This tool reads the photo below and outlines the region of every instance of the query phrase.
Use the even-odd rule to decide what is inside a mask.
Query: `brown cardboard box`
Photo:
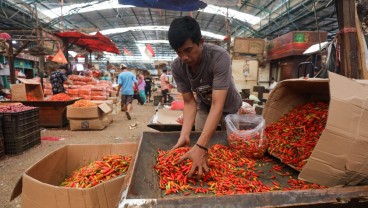
[[[27,79],[17,78],[23,83],[19,84],[12,84],[10,87],[12,99],[12,101],[27,101],[27,95],[31,95],[38,99],[39,101],[43,101],[44,100],[44,96],[41,84],[36,81],[32,79]]]
[[[102,118],[92,119],[73,119],[69,120],[70,128],[70,130],[74,131],[75,130],[101,130],[105,128],[109,124],[107,116],[103,116]]]
[[[311,182],[329,186],[349,185],[368,184],[368,127],[368,85],[362,84],[342,76],[333,73],[329,73],[329,80],[319,79],[310,79],[306,80],[298,79],[288,80],[280,82],[271,93],[265,105],[263,115],[266,121],[266,125],[276,122],[282,115],[289,112],[294,106],[311,101],[329,101],[329,112],[326,127],[321,136],[308,161],[300,173],[299,178]]]
[[[113,102],[113,104],[117,104],[118,102],[118,97],[117,97],[112,96],[108,98],[108,100],[112,100]]]
[[[71,130],[101,130],[108,126],[113,120],[112,112],[108,112],[110,113],[102,114],[99,118],[89,119],[69,119],[70,127]]]
[[[95,119],[99,118],[112,111],[112,109],[108,104],[104,103],[95,106],[83,108],[77,107],[73,107],[73,105],[71,105],[67,106],[67,118],[70,119]]]
[[[58,186],[64,178],[80,167],[98,159],[106,155],[113,154],[129,155],[133,156],[132,162],[136,154],[137,146],[135,143],[127,143],[123,144],[111,144],[89,145],[67,145],[62,147],[51,153],[26,170],[14,189],[10,200],[12,200],[21,194],[21,204],[23,208],[54,208],[58,207],[69,208],[92,207],[98,208],[113,207],[117,207],[118,203],[120,199],[122,190],[126,188],[124,182],[125,177],[123,176],[104,182],[94,187],[87,189],[80,189],[60,187]],[[127,176],[132,171],[133,163],[128,169]]]
[[[237,53],[256,54],[263,54],[265,44],[265,40],[261,39],[253,38],[242,38],[236,37],[234,41],[234,52]]]
[[[96,105],[107,104],[109,106],[110,106],[111,109],[113,109],[113,105],[114,101],[112,100],[91,100],[91,102],[98,104]]]

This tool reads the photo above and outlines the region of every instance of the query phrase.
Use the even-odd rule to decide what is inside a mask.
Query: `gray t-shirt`
[[[236,113],[242,104],[241,98],[235,87],[232,77],[232,72],[229,54],[221,47],[209,44],[204,44],[201,64],[194,75],[190,73],[187,65],[181,61],[179,57],[174,60],[172,64],[172,72],[179,92],[183,93],[196,92],[199,103],[198,107],[202,110],[210,111],[210,109],[212,98],[212,89],[219,90],[228,89],[228,93],[225,102],[223,111],[225,114]]]

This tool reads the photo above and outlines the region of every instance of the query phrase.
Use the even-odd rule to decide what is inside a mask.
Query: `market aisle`
[[[20,207],[20,197],[11,202],[9,200],[12,191],[17,181],[23,172],[33,164],[51,152],[66,144],[95,144],[112,143],[133,142],[137,141],[143,131],[157,131],[147,127],[147,123],[149,122],[155,111],[155,106],[151,103],[142,106],[137,104],[136,99],[133,104],[132,120],[127,120],[125,113],[121,113],[114,115],[114,119],[113,123],[103,130],[99,131],[70,131],[68,126],[61,129],[46,129],[41,132],[41,137],[46,137],[44,136],[63,138],[63,140],[57,141],[41,141],[41,144],[19,155],[13,156],[7,156],[0,160],[0,206],[6,208],[11,208]],[[136,125],[136,127],[131,127]]]

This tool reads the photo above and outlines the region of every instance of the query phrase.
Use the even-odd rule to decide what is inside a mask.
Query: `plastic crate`
[[[24,136],[29,134],[37,130],[39,130],[39,109],[37,108],[35,109],[30,110],[14,113],[3,113],[2,115],[3,117],[2,122],[2,128],[5,141],[6,140],[13,139],[17,139]]]
[[[4,140],[5,142],[5,153],[8,154],[17,154],[21,153],[26,150],[36,145],[41,143],[41,137],[40,130],[38,130],[22,137],[16,139],[8,140]]]
[[[1,158],[5,155],[5,151],[4,140],[3,138],[0,138],[0,158]]]
[[[12,122],[4,123],[3,127],[4,129],[3,131],[3,135],[5,140],[11,140],[16,139],[23,136],[27,135],[38,130],[40,130],[39,120],[37,119],[33,121],[31,121],[28,123],[24,123],[21,125],[17,126],[16,123],[17,122]]]

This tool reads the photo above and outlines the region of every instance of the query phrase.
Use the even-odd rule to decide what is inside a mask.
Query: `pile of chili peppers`
[[[79,100],[75,102],[72,106],[74,107],[78,107],[82,108],[87,107],[92,107],[98,105],[90,101],[86,100]]]
[[[286,114],[279,119],[279,121],[266,127],[265,133],[269,140],[269,153],[278,158],[284,163],[300,171],[306,163],[312,152],[320,136],[326,125],[328,112],[328,103],[320,102],[312,102],[314,103],[309,103],[295,107],[290,113]]]
[[[159,150],[156,164],[154,167],[159,177],[159,187],[163,190],[165,195],[180,193],[184,195],[197,194],[197,193],[206,194],[225,195],[240,194],[281,190],[305,189],[318,188],[326,188],[315,184],[311,184],[298,180],[292,178],[288,172],[282,173],[282,167],[278,166],[274,166],[272,171],[284,177],[289,177],[288,183],[290,187],[281,187],[279,183],[275,180],[276,176],[266,177],[273,182],[267,184],[261,179],[265,177],[262,170],[256,168],[263,165],[260,163],[266,163],[273,160],[266,156],[258,160],[251,159],[243,156],[243,153],[223,145],[216,144],[209,149],[207,162],[210,168],[209,172],[204,174],[198,178],[188,178],[187,176],[192,166],[192,161],[188,159],[178,163],[179,158],[189,150],[189,147],[183,147],[167,151]],[[198,176],[198,170],[194,174]]]
[[[259,158],[263,157],[268,147],[268,143],[267,139],[262,137],[262,134],[258,132],[253,134],[248,134],[247,135],[246,130],[240,130],[239,132],[235,133],[236,132],[232,132],[228,135],[228,139],[229,145],[230,147],[239,151],[243,155],[241,156],[252,158]]]
[[[48,100],[53,101],[68,101],[74,99],[68,95],[64,93],[60,93],[55,95],[54,95]]]
[[[80,168],[72,173],[70,177],[67,178],[59,185],[64,187],[79,188],[90,188],[97,185],[102,182],[108,180],[112,179],[121,175],[125,173],[128,169],[131,162],[132,156],[113,155],[103,156],[102,160],[94,161],[87,165]]]
[[[38,101],[38,100],[35,96],[27,94],[26,97],[27,97],[27,101]]]

